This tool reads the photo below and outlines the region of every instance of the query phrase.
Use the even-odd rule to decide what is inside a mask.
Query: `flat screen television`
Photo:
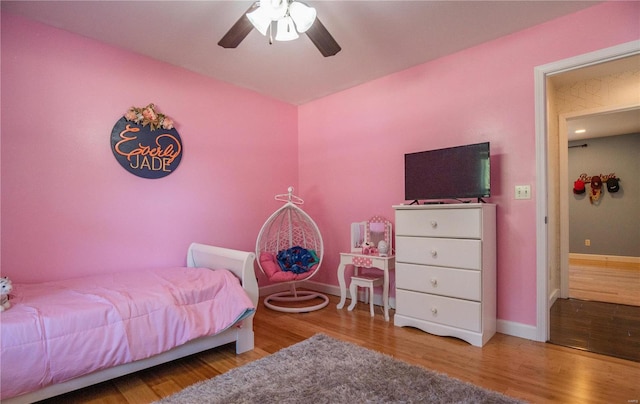
[[[486,197],[490,197],[490,142],[485,142],[441,149],[405,154],[405,200],[409,201],[457,199],[476,198],[480,201]]]

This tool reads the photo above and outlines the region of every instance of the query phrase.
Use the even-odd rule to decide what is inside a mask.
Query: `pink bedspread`
[[[0,314],[1,351],[0,356],[0,386],[2,399],[34,391],[51,384],[65,381],[84,374],[149,357],[185,343],[199,337],[219,333],[254,312],[254,306],[240,285],[239,280],[228,271],[192,268],[171,268],[158,270],[106,275],[37,284],[14,284],[10,308]]]

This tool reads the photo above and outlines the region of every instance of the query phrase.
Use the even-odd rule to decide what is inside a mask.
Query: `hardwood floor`
[[[569,259],[569,298],[612,303],[635,306],[640,306],[640,263],[579,259]]]
[[[261,305],[255,317],[256,347],[253,351],[235,356],[233,344],[225,346],[49,400],[46,403],[148,403],[178,391],[191,384],[210,378],[299,342],[317,333],[322,333],[390,355],[406,362],[425,367],[471,383],[531,402],[544,403],[637,403],[640,398],[640,363],[559,346],[497,334],[482,348],[474,347],[458,339],[434,336],[412,328],[394,327],[393,321],[385,322],[378,307],[374,318],[370,317],[367,305],[359,303],[352,312],[336,309],[338,298],[332,295],[329,306],[317,312],[302,314],[289,314],[272,311]]]
[[[627,262],[611,259],[591,259],[569,258],[569,299],[557,299],[550,311],[550,339],[552,343],[607,355],[615,356],[640,362],[640,264],[636,262]]]
[[[550,342],[556,344],[622,358],[640,362],[640,307],[603,302],[587,301],[572,299],[557,299],[550,311]]]

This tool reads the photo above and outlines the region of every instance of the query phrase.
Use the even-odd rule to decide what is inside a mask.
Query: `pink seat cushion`
[[[282,271],[277,262],[276,256],[268,252],[262,252],[260,255],[260,265],[270,281],[275,282],[287,282],[306,279],[312,275],[316,270],[317,264],[311,267],[308,272],[297,274],[286,271]]]
[[[292,272],[280,271],[282,272],[277,273],[270,277],[269,278],[270,281],[277,282],[287,282],[296,280],[296,279],[298,275]]]
[[[295,279],[297,280],[301,280],[305,279],[309,277],[314,273],[316,269],[318,264],[314,264],[316,265],[311,266],[308,271],[297,275]]]

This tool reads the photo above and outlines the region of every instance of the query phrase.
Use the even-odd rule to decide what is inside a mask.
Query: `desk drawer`
[[[482,266],[482,242],[478,240],[454,239],[425,238],[396,236],[396,262],[460,268],[480,270]]]
[[[480,209],[436,209],[432,210],[397,210],[395,218],[396,220],[396,234],[403,236],[451,237],[452,238],[481,238],[482,232],[482,213]]]
[[[418,319],[469,330],[475,332],[479,332],[482,330],[481,305],[479,302],[474,302],[416,292],[397,289],[396,294],[396,313]]]
[[[396,288],[403,289],[469,300],[480,301],[482,291],[481,272],[476,270],[467,270],[429,266],[400,263],[396,265]]]

